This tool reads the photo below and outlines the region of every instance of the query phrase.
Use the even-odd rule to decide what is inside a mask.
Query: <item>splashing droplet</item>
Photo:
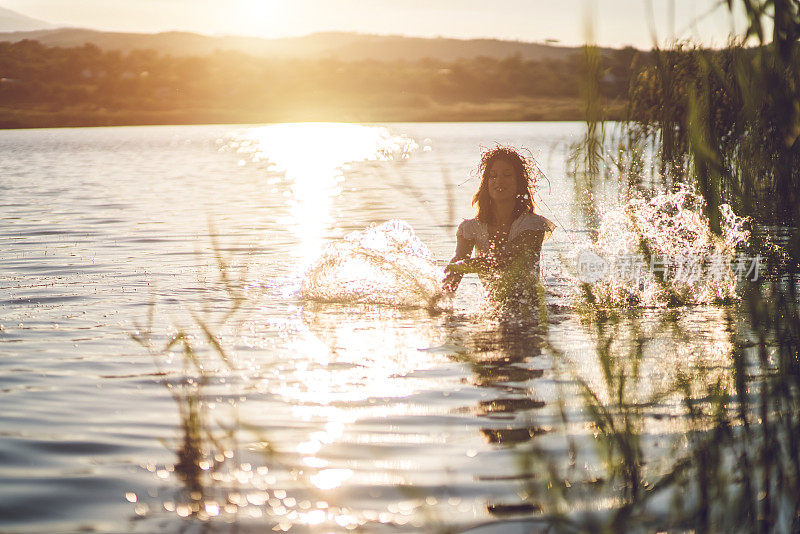
[[[434,307],[444,295],[440,283],[442,272],[434,263],[429,248],[416,236],[410,224],[400,220],[391,221],[349,234],[342,240],[329,245],[322,255],[310,268],[303,279],[300,293],[303,299],[331,302],[380,304],[402,307]]]
[[[578,250],[578,269],[581,276],[581,260],[591,255],[607,263],[600,270],[598,261],[585,270],[593,276],[580,278],[599,305],[658,307],[669,305],[707,304],[728,301],[736,298],[737,277],[733,265],[737,248],[747,242],[750,234],[743,228],[748,219],[736,216],[728,204],[720,206],[722,232],[718,235],[711,231],[707,218],[703,215],[704,201],[691,186],[679,185],[673,193],[657,195],[651,199],[634,198],[621,207],[607,212],[603,215],[596,242],[589,247]]]

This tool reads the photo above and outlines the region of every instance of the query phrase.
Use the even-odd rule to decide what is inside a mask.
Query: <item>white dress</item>
[[[474,244],[474,257],[488,257],[491,253],[488,225],[474,218],[465,220],[459,225],[456,235]],[[512,222],[506,242],[511,243],[526,231],[544,232],[543,242],[548,239],[557,226],[552,221],[540,215],[533,213],[524,213]],[[483,286],[491,291],[501,277],[499,272],[492,276],[480,276]],[[532,279],[538,281],[540,276],[539,254],[536,254],[533,263],[529,266]]]
[[[464,220],[459,226],[456,235],[465,239],[475,244],[475,255],[478,257],[489,255],[490,251],[490,246],[488,225],[475,218]],[[550,237],[556,226],[553,222],[542,216],[534,213],[523,213],[518,218],[513,221],[509,230],[508,239],[509,244],[517,238],[525,231],[544,231],[544,237],[543,241]]]

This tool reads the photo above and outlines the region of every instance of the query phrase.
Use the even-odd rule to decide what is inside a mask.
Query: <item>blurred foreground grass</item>
[[[757,280],[739,284],[740,302],[724,309],[727,344],[721,363],[722,374],[694,365],[677,375],[665,393],[681,396],[683,404],[672,413],[688,425],[666,463],[653,470],[647,459],[647,410],[656,401],[639,399],[639,363],[653,336],[641,332],[636,318],[626,317],[617,309],[583,308],[583,322],[594,333],[606,396],[584,384],[585,407],[595,427],[606,467],[598,495],[615,495],[614,503],[605,514],[569,515],[569,504],[560,506],[558,525],[566,531],[622,531],[687,530],[699,532],[800,532],[800,242],[800,67],[797,39],[800,34],[800,15],[794,3],[768,0],[727,1],[731,9],[743,9],[750,19],[746,33],[722,51],[713,53],[685,43],[655,53],[655,63],[632,80],[627,120],[614,126],[603,123],[601,99],[591,88],[600,72],[593,47],[587,46],[587,137],[574,149],[573,174],[585,221],[590,227],[600,221],[593,194],[604,181],[615,179],[621,186],[620,201],[670,192],[683,183],[695,188],[704,201],[705,216],[711,231],[720,232],[720,204],[730,204],[737,214],[751,217],[754,229],[749,252],[761,256],[767,268]],[[526,463],[545,467],[557,480],[564,467],[551,464],[543,453],[534,449]],[[680,309],[663,325],[678,334]],[[647,243],[642,239],[642,263],[649,263]],[[701,333],[686,331],[679,335],[689,340]],[[745,47],[745,39],[758,40],[756,47]],[[627,336],[633,343],[619,342]]]

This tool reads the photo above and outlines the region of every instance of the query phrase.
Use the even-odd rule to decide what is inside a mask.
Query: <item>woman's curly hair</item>
[[[515,172],[517,196],[513,214],[514,219],[525,213],[535,213],[535,205],[532,194],[541,172],[532,157],[528,158],[523,155],[515,148],[511,146],[496,145],[494,148],[488,149],[482,153],[478,171],[481,176],[480,186],[473,198],[472,204],[477,206],[477,220],[487,224],[494,224],[494,214],[491,208],[492,202],[488,189],[488,174],[491,167],[497,160],[504,160],[511,164]]]

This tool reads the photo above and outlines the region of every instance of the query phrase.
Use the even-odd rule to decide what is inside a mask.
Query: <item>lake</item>
[[[615,398],[620,377],[629,377],[628,391],[639,401],[634,414],[618,402],[606,415],[613,421],[635,421],[637,439],[647,461],[637,479],[665,474],[688,446],[686,429],[700,430],[672,386],[681,373],[698,373],[710,381],[731,379],[732,305],[622,308],[615,317],[592,326],[578,304],[575,280],[567,275],[590,234],[567,163],[569,148],[584,132],[581,123],[404,123],[175,126],[0,131],[0,216],[0,528],[3,532],[386,531],[529,531],[615,509],[625,497],[615,480],[594,409]],[[451,307],[437,311],[357,302],[326,303],[300,298],[302,277],[327,246],[356,231],[394,219],[405,220],[442,268],[453,254],[456,226],[474,213],[470,202],[479,182],[476,170],[481,151],[499,142],[529,148],[547,178],[539,183],[537,210],[559,226],[542,248],[547,317],[522,323],[488,315],[477,277],[466,276]],[[609,354],[639,350],[636,368],[607,366]],[[617,184],[612,181],[596,196],[600,206],[614,207]],[[653,503],[653,517],[664,517],[667,498]]]

